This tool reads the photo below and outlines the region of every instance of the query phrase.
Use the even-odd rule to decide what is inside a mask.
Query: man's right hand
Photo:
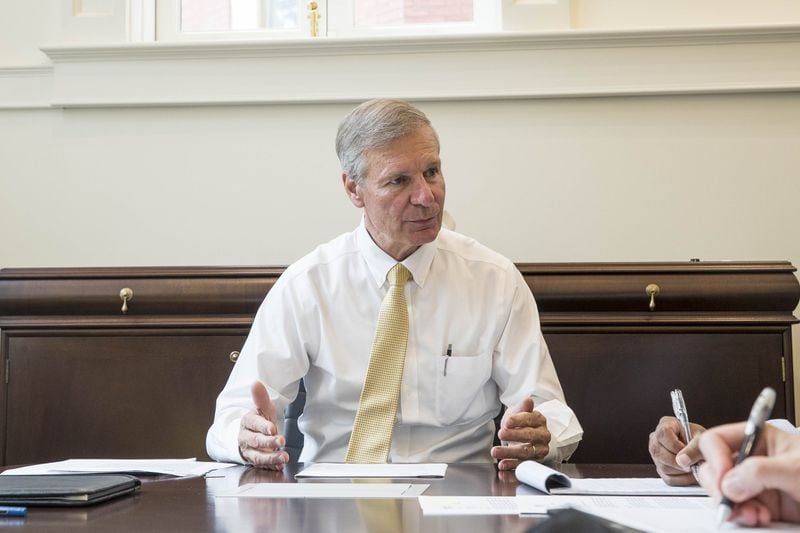
[[[680,422],[674,417],[665,416],[661,418],[656,429],[649,435],[649,451],[659,475],[668,485],[677,486],[693,485],[697,483],[689,467],[703,459],[698,444],[698,436],[706,429],[699,425],[689,423],[694,438],[687,445],[683,442]],[[680,463],[676,460],[677,456],[680,456]]]
[[[289,459],[288,453],[280,450],[285,444],[285,438],[279,434],[276,423],[277,417],[276,410],[270,399],[266,387],[258,381],[252,385],[251,392],[255,409],[242,417],[238,439],[240,456],[248,463],[258,467],[276,470],[282,470],[284,465]]]

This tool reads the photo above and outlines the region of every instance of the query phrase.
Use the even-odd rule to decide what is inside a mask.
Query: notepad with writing
[[[658,478],[579,478],[573,479],[549,467],[533,461],[524,461],[516,468],[516,476],[518,480],[542,492],[549,494],[624,496],[706,496],[707,492],[700,486],[677,487],[669,486]]]
[[[72,475],[34,475],[0,476],[0,504],[7,505],[50,506],[81,506],[90,505],[120,496],[137,492],[142,484],[137,478],[127,475],[100,475],[94,474]]]

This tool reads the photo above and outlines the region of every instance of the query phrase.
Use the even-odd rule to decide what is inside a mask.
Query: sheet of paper
[[[197,461],[193,458],[186,459],[73,459],[57,462],[34,465],[7,470],[0,475],[34,475],[80,473],[137,473],[164,474],[176,476],[196,476],[203,475],[213,470],[237,466],[231,463],[205,462]]]
[[[217,492],[214,496],[225,498],[231,497],[240,498],[417,498],[430,486],[427,484],[377,483],[320,483],[303,482],[299,483],[262,483],[246,484],[230,491]]]
[[[571,478],[549,467],[533,461],[524,461],[516,468],[516,477],[527,486],[537,490],[523,489],[518,489],[518,494],[523,493],[534,494],[539,491],[551,494],[613,495],[672,496],[687,495],[704,496],[708,493],[699,486],[681,487],[673,487],[666,484],[659,478]]]
[[[554,495],[570,494],[597,495],[630,495],[653,496],[707,496],[707,491],[699,486],[688,486],[680,487],[667,485],[661,478],[571,478],[571,487],[554,487],[549,492]]]
[[[567,476],[547,466],[537,462],[528,460],[520,463],[516,469],[515,474],[518,480],[540,491],[548,493],[552,487],[570,486],[572,480]]]
[[[594,509],[620,509],[624,510],[637,509],[653,510],[660,509],[667,509],[671,511],[684,510],[697,510],[706,511],[713,510],[713,500],[708,497],[662,496],[620,496],[533,495],[529,496],[517,496],[517,504],[520,514],[546,514],[548,509],[572,507],[588,512]]]
[[[519,514],[516,497],[484,496],[419,496],[419,503],[424,515],[514,515]]]
[[[800,531],[800,524],[775,523],[766,528],[752,528],[740,527],[728,522],[718,529],[716,521],[716,505],[709,509],[698,509],[694,508],[676,509],[596,508],[583,510],[624,525],[645,531],[656,533],[694,533],[726,531],[736,530],[749,533],[754,533],[768,531]]]
[[[435,463],[407,464],[403,463],[385,464],[358,464],[336,463],[316,463],[306,468],[294,477],[299,478],[309,477],[326,478],[440,478],[445,476],[447,464]]]

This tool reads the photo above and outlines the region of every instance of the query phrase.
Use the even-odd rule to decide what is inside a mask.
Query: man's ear
[[[356,181],[350,178],[347,174],[343,173],[342,176],[343,184],[347,194],[351,202],[355,207],[361,208],[364,206],[363,199],[361,193],[360,188]]]

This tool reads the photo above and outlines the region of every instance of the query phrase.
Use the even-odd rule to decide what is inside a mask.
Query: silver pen
[[[741,463],[744,459],[750,455],[760,433],[773,408],[776,398],[776,394],[775,390],[769,387],[765,387],[755,401],[748,418],[744,433],[744,438],[734,463],[735,466]],[[718,511],[718,528],[730,517],[734,504],[732,501],[723,495]]]
[[[671,396],[674,414],[680,423],[683,430],[685,443],[688,445],[692,438],[692,434],[689,421],[688,414],[681,389],[675,389],[671,391]],[[698,465],[693,463],[690,467],[692,473],[696,480],[698,479]]]

